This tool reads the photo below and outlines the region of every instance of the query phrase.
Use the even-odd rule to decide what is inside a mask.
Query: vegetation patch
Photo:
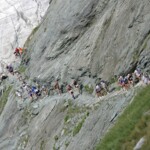
[[[111,129],[110,130],[98,145],[96,146],[96,150],[128,150],[132,149],[133,150],[133,148],[138,141],[145,135],[148,142],[145,142],[144,147],[143,145],[143,150],[148,149],[149,149],[150,133],[150,120],[149,116],[144,116],[143,118],[144,113],[150,110],[150,86],[147,86],[147,87],[141,90],[134,99],[132,103],[128,106],[124,112],[119,118],[114,127]]]
[[[29,139],[29,135],[25,135],[21,136],[21,137],[18,143],[18,144],[17,148],[18,146],[18,150],[20,148],[25,149],[28,143]]]
[[[69,115],[66,115],[64,119],[64,120],[66,123],[69,119]]]
[[[31,35],[34,35],[36,33],[40,26],[39,25],[33,29]]]
[[[9,86],[7,89],[7,91],[6,89],[0,99],[0,114],[1,114],[7,102],[9,94],[12,88],[12,86]]]
[[[66,148],[69,146],[70,142],[66,142],[65,144]]]
[[[87,93],[92,94],[94,90],[94,89],[91,85],[91,88],[89,85],[85,85],[84,88]]]
[[[45,150],[45,141],[43,140],[41,141],[40,150]]]
[[[116,82],[117,82],[118,78],[117,80],[117,76],[112,77],[109,81],[111,85],[112,84]]]
[[[119,86],[115,88],[115,91],[119,91],[123,88],[120,86]]]
[[[54,138],[56,142],[57,141],[58,141],[59,138],[56,134]]]
[[[23,73],[25,72],[26,68],[24,65],[20,65],[18,69],[18,72]]]
[[[138,51],[136,51],[135,53],[134,51],[133,57],[133,61],[136,62],[139,60],[140,55]]]
[[[147,142],[144,143],[142,150],[146,150],[150,149],[150,111],[149,114],[143,115],[142,117],[135,126],[134,129],[129,136],[125,141],[122,147],[127,150],[133,150],[133,149],[138,141],[141,139],[139,138],[145,137],[145,138]]]
[[[63,112],[65,114],[64,119],[64,124],[62,129],[60,133],[54,136],[54,138],[55,142],[53,146],[53,150],[57,149],[58,150],[60,146],[64,145],[67,148],[69,145],[73,137],[74,136],[79,133],[87,117],[89,116],[91,108],[89,107],[83,106],[79,106],[74,103],[74,101],[70,100],[64,100],[63,106],[61,107],[60,112]]]
[[[33,117],[32,113],[31,113],[29,108],[27,107],[26,107],[23,112],[22,115],[23,124],[29,124],[31,121]]]
[[[78,132],[79,134],[79,132],[83,125],[85,121],[86,117],[86,115],[78,124],[74,129],[73,132],[73,136],[75,136]]]

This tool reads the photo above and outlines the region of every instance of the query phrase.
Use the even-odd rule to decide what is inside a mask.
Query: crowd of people
[[[31,84],[33,85],[29,85],[26,80],[27,79],[23,79],[22,74],[15,70],[11,64],[6,65],[6,67],[7,71],[12,75],[16,75],[17,79],[21,82],[21,85],[17,91],[15,92],[17,96],[23,98],[23,94],[26,92],[28,96],[32,101],[42,96],[49,96],[50,94],[50,90],[52,90],[56,93],[60,95],[63,93],[68,92],[74,100],[76,97],[74,94],[74,90],[77,89],[75,90],[79,93],[77,94],[82,94],[82,90],[83,86],[81,83],[79,85],[78,79],[73,79],[72,83],[64,83],[60,85],[58,79],[55,80],[55,83],[47,85],[36,81]],[[138,68],[131,74],[129,74],[125,76],[119,76],[118,79],[118,84],[123,90],[127,90],[132,87],[137,83],[140,81],[141,81],[146,85],[150,84],[150,78],[148,74],[146,73],[142,73],[142,71]],[[108,82],[101,79],[100,79],[98,83],[96,83],[95,90],[95,92],[98,98],[99,97],[107,94],[110,92],[109,89],[109,84]],[[8,78],[8,75],[7,75],[3,73],[0,76],[1,81],[2,81]],[[16,53],[19,53],[19,56],[21,53],[17,49]],[[65,86],[65,91],[64,89]]]
[[[145,85],[149,85],[150,83],[150,75],[149,77],[148,73],[143,73],[140,68],[138,68],[133,72],[134,73],[128,74],[125,76],[119,76],[117,82],[119,87],[120,87],[124,90],[128,90],[140,81],[143,81],[141,82]],[[105,95],[108,93],[109,93],[108,86],[107,82],[102,80],[100,82],[96,84],[95,90],[97,97]]]
[[[56,93],[60,95],[65,92],[66,92],[70,93],[72,98],[75,99],[74,90],[74,89],[78,89],[75,91],[78,91],[80,95],[82,92],[80,87],[79,89],[79,85],[76,79],[75,81],[75,78],[71,84],[63,83],[65,84],[59,84],[59,80],[57,78],[56,81],[52,84],[54,85],[48,84],[44,84],[37,81],[33,81],[32,85],[27,83],[29,82],[25,79],[23,77],[19,71],[14,70],[12,64],[7,64],[9,65],[6,65],[7,72],[14,76],[16,76],[17,80],[21,83],[21,85],[15,92],[16,96],[21,97],[19,98],[24,99],[23,96],[24,95],[28,95],[28,97],[32,100],[38,99],[39,97],[44,96],[48,96],[50,95],[50,91],[53,91],[53,93]],[[3,73],[0,77],[1,81],[7,79],[8,77],[9,76]],[[65,89],[64,91],[64,87],[65,85]]]
[[[142,83],[146,85],[150,84],[150,78],[148,74],[149,73],[143,73],[140,68],[138,68],[131,74],[127,74],[129,75],[122,77],[124,76],[120,76],[118,79],[118,82],[119,86],[125,90],[127,90],[131,87],[132,87],[137,83],[140,81],[142,81]]]
[[[27,84],[27,82],[21,78],[22,85],[19,89],[19,90],[16,91],[16,95],[19,97],[23,98],[23,96],[22,96],[25,91],[33,102],[33,100],[37,100],[39,97],[48,96],[50,95],[50,90],[54,92],[52,93],[56,92],[55,93],[60,95],[64,93],[64,88],[63,90],[62,85],[59,84],[59,80],[57,78],[55,82],[55,83],[48,85],[49,84],[45,85],[47,84],[41,84],[37,82],[33,82],[32,85]],[[79,86],[78,88],[77,84],[73,85],[75,84],[69,85],[71,84],[67,84],[66,89],[66,91],[70,93],[73,99],[75,99],[74,92],[74,88],[77,88],[79,93]],[[77,82],[74,79],[73,83]],[[20,78],[19,75],[18,77]]]

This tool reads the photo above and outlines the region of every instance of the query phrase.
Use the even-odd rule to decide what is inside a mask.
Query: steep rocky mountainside
[[[69,1],[67,0],[63,1],[59,0],[55,1],[53,0],[43,21],[37,32],[32,35],[25,44],[28,48],[30,58],[29,69],[29,74],[32,77],[38,77],[41,79],[52,79],[56,76],[64,81],[66,77],[79,76],[101,77],[107,79],[117,74],[132,72],[137,65],[149,72],[150,72],[150,25],[150,16],[149,14],[150,4],[149,0],[142,1],[138,0],[85,0]]]
[[[1,97],[0,102],[0,149],[3,150],[63,150],[93,150],[99,141],[111,126],[115,123],[116,119],[122,112],[126,107],[132,99],[136,93],[136,89],[132,89],[129,91],[118,91],[111,93],[104,97],[98,99],[91,95],[85,92],[73,101],[70,96],[70,95],[66,93],[61,95],[52,95],[48,97],[41,98],[31,103],[31,100],[28,98],[21,99],[16,97],[14,93],[16,88],[21,85],[15,78],[17,77],[10,76],[9,80],[3,86],[5,90]]]
[[[49,5],[49,0],[29,0],[31,1],[25,0],[1,0],[0,3],[0,60],[7,61],[5,62],[10,62],[14,60],[13,53],[14,49],[19,46],[22,47],[27,38],[33,29],[34,28],[40,23],[44,16],[46,12]]]
[[[23,91],[23,98],[17,97],[15,93],[22,85],[22,81],[18,80],[16,75],[8,74],[9,76],[7,80],[1,83],[0,88],[0,150],[94,150],[97,144],[115,123],[118,117],[131,102],[139,90],[139,86],[132,87],[128,91],[120,90],[115,83],[111,85],[109,93],[104,97],[96,98],[94,89],[95,85],[95,80],[99,77],[107,80],[111,78],[115,75],[124,74],[131,72],[138,66],[143,70],[150,73],[150,4],[149,0],[71,0],[50,0],[48,10],[40,25],[35,28],[30,35],[24,45],[28,49],[23,53],[22,62],[19,68],[14,68],[19,70],[27,84],[32,85],[36,85],[35,81],[38,81],[42,85],[47,83],[50,89],[49,96],[42,95],[38,99],[31,102],[27,91]],[[54,82],[57,77],[61,85],[66,82],[70,83],[73,78],[78,78],[83,85],[83,93],[79,95],[77,90],[73,88],[76,98],[74,101],[66,91],[60,95],[53,89]]]

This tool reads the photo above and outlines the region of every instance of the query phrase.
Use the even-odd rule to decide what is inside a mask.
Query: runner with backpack
[[[58,79],[55,81],[54,88],[59,95],[61,95],[61,92],[60,87],[58,81]]]
[[[72,89],[73,89],[71,85],[68,84],[66,88],[67,90],[71,95],[74,100],[75,98],[74,93]]]

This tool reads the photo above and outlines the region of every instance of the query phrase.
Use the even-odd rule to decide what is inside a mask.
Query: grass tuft
[[[89,85],[85,85],[84,88],[87,93],[92,94],[94,90],[92,86],[90,87]]]
[[[75,136],[78,132],[79,134],[79,132],[83,125],[85,121],[86,117],[86,115],[78,124],[74,129],[73,132],[73,136]]]

